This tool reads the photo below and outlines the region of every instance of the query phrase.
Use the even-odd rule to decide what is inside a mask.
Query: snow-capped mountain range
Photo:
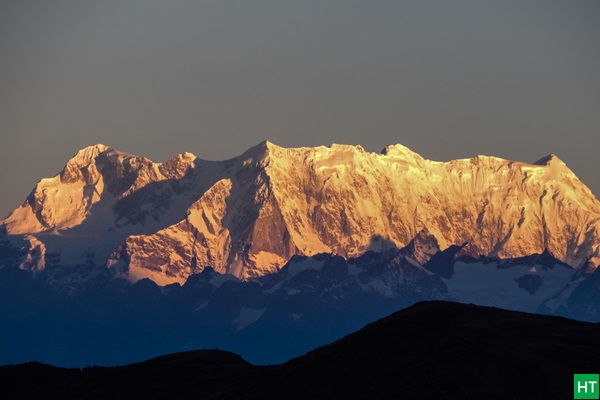
[[[554,154],[532,164],[481,156],[444,163],[426,160],[401,145],[389,146],[380,154],[366,152],[359,146],[333,145],[329,147],[286,149],[264,142],[229,161],[203,161],[186,152],[160,164],[98,145],[79,151],[56,177],[41,180],[23,204],[0,223],[0,318],[7,327],[0,332],[0,364],[38,360],[64,366],[107,365],[138,361],[155,355],[195,348],[217,347],[232,350],[257,363],[279,362],[336,339],[380,317],[423,300],[449,300],[600,322],[600,202]]]
[[[84,281],[102,270],[133,282],[146,277],[161,285],[184,282],[207,266],[245,280],[276,272],[294,255],[337,254],[346,258],[359,256],[370,250],[379,251],[407,246],[421,231],[435,237],[440,249],[466,244],[459,255],[513,258],[548,252],[573,268],[595,267],[600,260],[600,202],[558,157],[552,154],[532,164],[484,156],[445,162],[429,161],[401,145],[388,146],[379,154],[364,151],[360,146],[338,145],[313,148],[283,148],[266,141],[227,161],[204,161],[187,152],[162,163],[124,153],[100,144],[80,150],[57,176],[41,180],[24,203],[0,223],[9,247],[21,249],[14,260],[21,268],[35,272],[56,266],[67,267]],[[416,256],[419,264],[427,263],[432,251]]]

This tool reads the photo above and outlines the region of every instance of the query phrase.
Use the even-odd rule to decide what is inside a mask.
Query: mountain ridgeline
[[[248,280],[277,272],[295,255],[311,256],[325,252],[352,259],[370,251],[379,252],[407,247],[419,234],[433,237],[435,246],[417,255],[416,262],[422,266],[438,251],[459,245],[459,256],[510,259],[548,252],[563,263],[592,272],[600,262],[600,203],[557,156],[550,155],[532,164],[484,156],[445,162],[429,161],[399,144],[386,147],[381,154],[366,152],[359,146],[339,145],[311,148],[283,148],[265,141],[240,156],[226,161],[204,161],[186,152],[160,164],[101,145],[92,146],[78,152],[57,176],[41,180],[23,204],[2,221],[2,264],[38,273],[44,271],[55,284],[74,284],[104,274],[134,282],[147,277],[159,285],[180,284],[209,265],[217,272]]]

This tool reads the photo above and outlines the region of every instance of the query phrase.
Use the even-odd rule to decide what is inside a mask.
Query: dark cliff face
[[[234,354],[222,351],[210,350],[175,354],[128,366],[108,368],[62,369],[34,363],[0,367],[0,378],[4,393],[15,398],[126,398],[133,396],[153,399],[169,397],[203,399],[358,398],[481,399],[531,398],[560,399],[571,398],[574,372],[596,373],[600,368],[600,351],[597,346],[600,326],[561,318],[535,315],[447,302],[424,302],[390,315],[340,340],[280,365],[265,367],[252,366]]]

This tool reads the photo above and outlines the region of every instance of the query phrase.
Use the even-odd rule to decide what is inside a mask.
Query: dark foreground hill
[[[338,341],[280,365],[265,367],[252,366],[237,355],[220,350],[208,350],[174,354],[127,366],[106,368],[65,369],[34,363],[0,367],[0,381],[4,398],[193,398],[197,399],[264,398],[314,398],[501,399],[572,399],[573,373],[600,373],[600,325],[565,319],[448,302],[423,302],[382,319]]]

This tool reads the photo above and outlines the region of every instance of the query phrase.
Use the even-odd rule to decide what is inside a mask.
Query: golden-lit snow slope
[[[600,203],[557,156],[551,155],[533,164],[509,161],[493,157],[480,156],[445,163],[426,160],[402,145],[388,146],[382,154],[368,153],[360,147],[334,145],[330,147],[287,149],[269,145],[269,162],[266,170],[294,243],[301,252],[328,251],[349,256],[360,254],[372,246],[371,239],[380,236],[398,246],[406,245],[421,229],[427,228],[438,240],[442,248],[455,244],[470,243],[469,250],[475,253],[503,257],[515,257],[541,252],[546,248],[563,261],[576,266],[598,251],[600,229]]]
[[[79,226],[94,213],[103,213],[104,209],[113,207],[119,200],[130,197],[148,185],[171,180],[181,181],[193,166],[195,157],[190,152],[176,156],[164,163],[155,163],[144,157],[138,157],[112,149],[104,145],[98,144],[79,151],[66,165],[61,173],[51,178],[41,179],[23,204],[9,215],[2,223],[9,234],[32,234],[51,230],[64,231]],[[115,210],[116,224],[130,222],[126,210]]]

